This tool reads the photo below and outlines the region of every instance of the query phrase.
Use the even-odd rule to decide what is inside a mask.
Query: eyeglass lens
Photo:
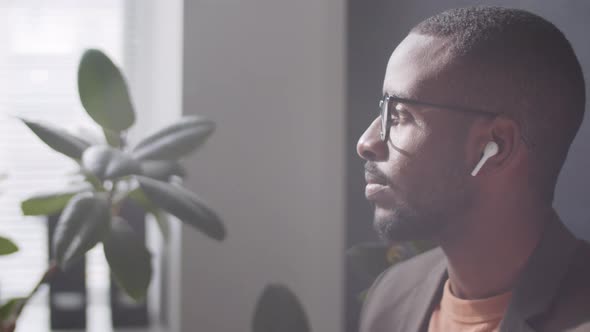
[[[380,110],[381,124],[381,128],[380,137],[382,141],[386,141],[388,134],[389,121],[388,120],[390,116],[389,113],[389,98],[386,94],[380,102]]]

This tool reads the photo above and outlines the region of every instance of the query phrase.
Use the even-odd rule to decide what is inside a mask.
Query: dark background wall
[[[557,25],[571,42],[581,63],[587,83],[587,96],[590,79],[590,38],[588,34],[590,27],[590,1],[554,1],[550,0],[506,1],[408,0],[348,0],[348,10],[347,119],[347,228],[346,243],[347,247],[360,242],[376,239],[372,229],[372,210],[364,198],[363,164],[354,149],[357,139],[376,115],[377,103],[381,95],[382,82],[388,58],[395,47],[415,24],[432,15],[450,8],[481,4],[522,8],[542,16]],[[571,149],[565,166],[561,174],[554,205],[567,226],[580,237],[590,240],[590,177],[587,172],[590,168],[590,120],[586,119]],[[366,286],[347,273],[347,300],[346,309],[347,331],[356,331],[360,306],[357,295]]]

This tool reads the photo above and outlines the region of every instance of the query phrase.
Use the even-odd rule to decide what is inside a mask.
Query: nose
[[[387,144],[380,139],[380,134],[379,130],[380,124],[380,118],[378,117],[372,122],[359,139],[357,143],[357,152],[360,157],[368,161],[382,161],[387,160],[388,151]]]

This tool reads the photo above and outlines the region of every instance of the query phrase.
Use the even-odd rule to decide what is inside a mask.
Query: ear
[[[489,134],[490,133],[491,138],[498,146],[498,153],[494,156],[489,158],[482,170],[482,172],[491,173],[500,173],[518,166],[520,162],[521,153],[524,151],[524,143],[521,139],[522,135],[519,124],[514,119],[500,115],[492,121]],[[485,144],[483,144],[481,152],[485,148]]]

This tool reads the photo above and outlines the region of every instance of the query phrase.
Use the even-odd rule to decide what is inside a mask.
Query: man
[[[361,317],[361,332],[427,331],[431,332],[490,331],[590,331],[590,246],[572,235],[562,224],[552,207],[555,185],[569,148],[582,122],[585,104],[585,84],[579,63],[568,41],[553,24],[527,11],[494,7],[472,7],[445,11],[418,24],[393,52],[386,70],[380,116],[373,121],[357,143],[358,154],[366,160],[366,196],[375,206],[375,228],[388,242],[422,239],[435,240],[439,247],[390,268],[378,278],[368,293]]]

